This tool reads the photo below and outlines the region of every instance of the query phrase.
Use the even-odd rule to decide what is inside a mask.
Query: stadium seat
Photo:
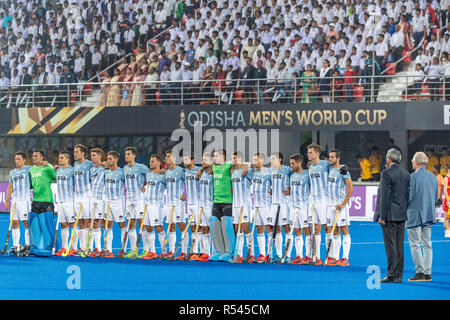
[[[402,57],[405,57],[403,61],[404,64],[409,64],[411,61],[411,56],[410,51],[406,50],[403,50],[402,53]]]
[[[353,95],[354,95],[353,99],[356,100],[362,100],[363,98],[364,86],[354,86],[353,91]]]
[[[82,94],[83,96],[90,95],[92,93],[92,89],[93,85],[92,86],[92,81],[90,81],[83,86]]]
[[[421,94],[420,92],[421,99],[427,99],[431,98],[431,93],[429,89],[429,86],[427,84],[423,84],[422,87]]]
[[[245,101],[243,97],[244,91],[242,90],[235,90],[234,92],[234,96],[233,98],[236,103],[244,103]]]
[[[386,74],[390,75],[394,75],[396,71],[396,63],[388,63],[386,64],[386,68],[387,70],[390,66],[391,68],[391,65],[395,65],[393,67],[386,71]]]

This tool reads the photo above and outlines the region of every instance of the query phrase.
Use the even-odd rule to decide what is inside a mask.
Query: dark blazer
[[[410,187],[410,174],[398,164],[395,163],[390,167],[382,171],[380,185],[380,197],[379,201],[380,207],[380,218],[385,221],[407,221],[407,211],[409,199]]]

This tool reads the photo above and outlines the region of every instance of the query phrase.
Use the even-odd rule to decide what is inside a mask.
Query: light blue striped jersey
[[[184,169],[178,166],[176,166],[173,170],[169,169],[166,170],[166,192],[167,196],[166,200],[166,204],[171,205],[176,205],[178,206],[182,204],[181,197],[184,192],[184,186],[185,176]]]
[[[104,199],[105,187],[105,169],[103,165],[97,166],[99,167],[93,166],[91,169],[91,185],[92,195],[95,200],[100,200]]]
[[[151,206],[162,207],[164,206],[164,193],[166,186],[166,174],[153,173],[149,171],[146,176],[146,180],[147,182],[145,198],[146,202]]]
[[[213,206],[214,199],[213,182],[213,174],[209,174],[207,171],[203,171],[201,175],[201,177],[199,181],[199,195],[200,193],[199,202],[201,207],[205,208],[209,208]]]
[[[73,202],[74,196],[74,167],[69,165],[67,168],[58,167],[56,171],[57,189],[57,199],[58,203]]]
[[[233,207],[251,206],[251,198],[250,191],[251,185],[254,169],[249,168],[246,176],[242,175],[243,168],[235,169],[232,174],[231,181],[232,179],[233,197]]]
[[[195,168],[189,169],[185,168],[185,176],[186,196],[186,200],[188,205],[193,204],[198,204],[199,202],[199,179],[196,178],[196,174],[201,167],[197,166],[193,167]]]
[[[15,200],[31,200],[30,192],[31,194],[31,183],[29,171],[32,166],[24,166],[23,168],[19,169],[16,168],[11,171],[9,175],[9,182],[12,183],[13,190],[12,197]]]
[[[310,164],[308,171],[309,171],[310,183],[310,201],[316,202],[327,201],[328,189],[328,176],[329,170],[331,166],[329,162],[324,160],[320,160],[317,164]]]
[[[309,174],[308,170],[304,170],[300,173],[293,172],[290,177],[290,201],[293,206],[299,207],[301,203],[307,203],[309,199],[310,189],[310,183]]]
[[[291,168],[287,166],[282,166],[278,169],[271,169],[272,183],[272,204],[287,205],[289,204],[289,198],[282,193],[282,191],[288,188],[289,184],[290,176],[292,172]]]
[[[91,181],[90,170],[93,166],[93,164],[90,160],[86,160],[82,163],[77,162],[79,161],[75,161],[74,166],[74,173],[75,193],[75,197],[79,197],[81,198],[90,196],[90,183]]]
[[[108,200],[115,200],[124,199],[125,195],[125,179],[124,172],[122,168],[119,167],[115,170],[105,170],[105,177],[106,199]]]
[[[124,170],[126,191],[126,195],[127,201],[138,201],[144,199],[144,195],[141,190],[142,187],[146,179],[147,172],[149,171],[148,167],[142,164],[137,163],[132,166],[125,165],[123,169]]]
[[[270,207],[271,203],[271,196],[269,192],[272,186],[271,181],[271,169],[267,168],[264,168],[260,171],[255,169],[253,173],[251,188],[251,192],[254,198],[254,207]]]
[[[350,175],[348,172],[344,175],[339,173],[341,166],[339,168],[335,169],[331,167],[329,172],[328,179],[328,194],[331,204],[335,204],[334,205],[343,203],[346,195],[346,188],[345,179],[351,179]]]

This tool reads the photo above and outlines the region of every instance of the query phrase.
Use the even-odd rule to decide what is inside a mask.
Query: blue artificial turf
[[[350,255],[350,267],[332,267],[292,265],[239,264],[199,262],[87,258],[75,257],[55,257],[45,258],[0,256],[0,299],[172,299],[176,300],[193,299],[253,299],[257,300],[274,299],[429,299],[448,299],[450,288],[450,239],[444,237],[442,224],[435,225],[432,232],[433,248],[433,282],[411,283],[406,280],[415,273],[408,242],[405,243],[405,266],[403,284],[384,284],[378,288],[369,288],[376,283],[377,275],[367,272],[369,266],[380,267],[381,273],[377,276],[383,278],[386,273],[386,259],[380,226],[376,223],[366,222],[353,222],[350,227],[352,240]],[[8,226],[8,219],[6,215],[0,215],[0,245],[3,246]],[[70,289],[74,275],[73,270],[79,270],[81,289]],[[115,225],[113,246],[117,252],[120,245],[120,232]],[[325,242],[322,234],[321,257],[325,255]]]

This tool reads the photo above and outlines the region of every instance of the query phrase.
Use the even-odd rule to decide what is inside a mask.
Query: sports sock
[[[124,227],[120,229],[121,233],[121,248],[123,247],[126,252],[127,242],[127,240],[124,245],[125,237],[126,229],[128,228]]]
[[[130,250],[134,252],[136,248],[137,239],[136,230],[137,229],[130,229],[128,235],[129,240],[130,244]],[[125,250],[126,252],[126,249]]]
[[[92,252],[94,249],[94,230],[92,230],[91,237],[89,245],[89,250]],[[87,239],[89,236],[89,229],[86,229]]]
[[[202,243],[201,238],[201,234],[197,232],[197,236],[192,235],[192,242],[194,243],[194,247],[192,252],[197,254],[203,252],[204,249]],[[194,241],[194,237],[195,239],[195,244]]]
[[[326,250],[328,250],[329,243],[329,239],[332,237],[331,233],[326,233],[325,236],[326,246]],[[331,247],[329,252],[329,256],[332,257],[332,250],[333,248]]]
[[[317,259],[320,259],[320,249],[321,239],[321,235],[319,234],[318,233],[315,237],[315,241],[316,255]]]
[[[271,252],[271,248],[272,250],[274,249],[270,247],[272,246],[273,238],[273,232],[271,232],[267,234],[267,253],[270,257]]]
[[[145,229],[144,228],[141,232],[141,240],[143,248],[144,253],[145,251],[150,252],[150,245],[151,247],[150,238],[150,232],[149,232]],[[139,251],[139,248],[138,249]]]
[[[113,230],[111,229],[107,229],[107,245],[106,243],[107,248],[104,250],[106,250],[112,253],[112,249],[113,235]]]
[[[265,234],[263,233],[259,234],[257,234],[257,241],[259,249],[260,255],[266,256],[265,243]]]
[[[282,234],[281,232],[277,233],[276,232],[275,241],[276,255],[281,258],[283,254],[282,247],[282,243],[283,239]]]
[[[251,233],[247,233],[249,234],[245,234],[245,235],[247,246],[247,248],[251,240]],[[250,254],[252,256],[254,256],[254,242],[251,247]]]
[[[189,233],[186,232],[185,237],[183,240],[182,245],[182,253],[187,254],[187,249],[188,251],[190,236],[189,238]],[[198,249],[197,252],[198,254]]]
[[[86,248],[86,244],[85,229],[79,229],[78,233],[79,233],[78,235],[80,243],[80,249],[84,251]]]
[[[211,248],[210,241],[210,237],[209,233],[207,234],[202,234],[203,244],[203,253],[207,253],[205,254],[210,255],[210,246]]]
[[[162,251],[162,246],[165,240],[165,232],[163,231],[161,232],[159,232],[158,235],[160,246],[160,247]]]
[[[351,243],[351,239],[350,234],[346,234],[342,236],[343,254],[343,258],[348,260]]]
[[[243,249],[244,241],[244,237],[243,233],[239,233],[236,239],[236,241],[240,241],[238,243],[237,255],[240,255],[238,256],[243,257]]]
[[[155,245],[155,243],[156,235],[154,231],[152,232],[146,232],[146,237],[147,239],[146,244],[147,242],[146,251],[151,252],[156,252]]]
[[[101,229],[99,228],[97,228],[93,230],[93,241],[95,245],[95,249],[99,250],[97,251],[102,251],[101,236]]]
[[[291,256],[292,250],[293,246],[294,248],[294,242],[293,244],[294,238],[294,234],[292,233],[290,233],[286,235],[286,246],[288,241],[290,242],[289,248],[288,249],[286,258],[287,258],[289,261]]]
[[[169,232],[169,237],[168,241],[169,247],[169,252],[171,252],[173,253],[175,249],[176,237],[176,232]]]
[[[13,245],[14,247],[18,247],[20,239],[20,228],[13,228],[12,231],[12,235]]]
[[[24,232],[25,244],[26,245],[30,245],[30,239],[29,232],[29,228],[25,228]]]
[[[305,235],[305,255],[309,258],[311,258],[311,235]],[[297,256],[298,254],[300,252],[297,252]]]
[[[341,239],[340,235],[334,235],[333,238],[333,253],[332,257],[337,260],[339,260],[339,257],[341,245]]]
[[[301,235],[295,236],[295,240],[296,256],[303,258],[303,238],[302,234],[299,234]]]
[[[63,248],[67,249],[68,245],[69,235],[69,228],[64,228],[66,229],[61,229],[61,233],[62,247]]]

